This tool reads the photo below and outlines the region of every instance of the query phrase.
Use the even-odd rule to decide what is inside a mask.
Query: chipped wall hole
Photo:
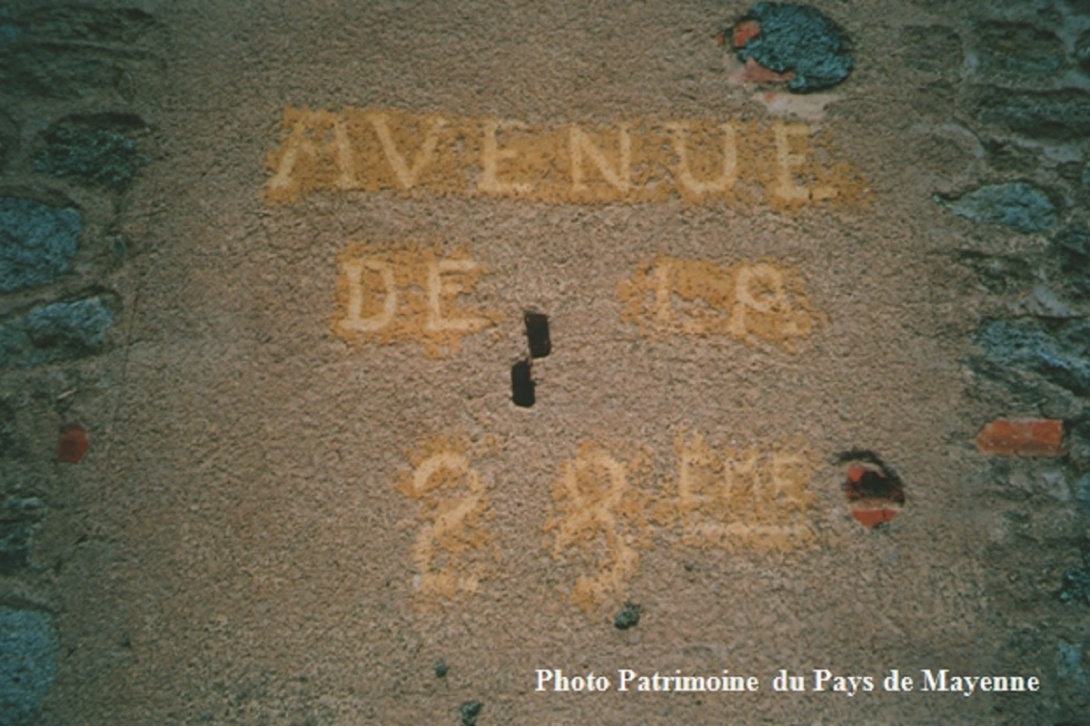
[[[540,358],[547,357],[551,351],[551,345],[548,316],[542,313],[527,311],[524,314],[524,321],[526,328],[526,332],[531,358]]]
[[[531,362],[527,360],[520,360],[511,367],[512,400],[516,406],[525,408],[532,407],[535,403],[535,383],[531,376]]]
[[[848,464],[844,488],[852,517],[866,527],[871,528],[890,522],[899,514],[905,502],[903,486],[899,477],[881,461],[879,457],[869,450],[853,450],[839,454],[838,461],[843,464]]]

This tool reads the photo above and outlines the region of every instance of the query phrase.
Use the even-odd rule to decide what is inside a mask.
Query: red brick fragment
[[[982,451],[1005,456],[1061,456],[1063,452],[1063,421],[1054,419],[999,419],[985,425],[976,439],[977,446]]]
[[[760,34],[760,24],[755,20],[744,20],[735,25],[733,32],[732,41],[734,49],[739,49],[743,47],[747,41]]]
[[[759,64],[751,58],[746,60],[741,79],[746,82],[762,83],[779,82],[788,82],[795,78],[794,70],[781,73],[773,71]]]
[[[872,528],[892,520],[899,514],[899,510],[884,508],[879,508],[875,509],[866,509],[852,510],[850,515],[867,528]]]
[[[67,425],[61,429],[57,446],[57,459],[61,462],[76,464],[80,462],[89,450],[89,444],[86,431],[81,425]]]

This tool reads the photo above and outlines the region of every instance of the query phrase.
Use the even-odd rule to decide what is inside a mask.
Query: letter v
[[[439,133],[446,123],[444,119],[437,117],[432,121],[432,126],[415,156],[410,167],[405,158],[398,150],[387,122],[387,114],[377,113],[370,116],[370,121],[381,144],[390,165],[404,189],[411,189],[416,185],[417,177],[433,160],[439,139]]]

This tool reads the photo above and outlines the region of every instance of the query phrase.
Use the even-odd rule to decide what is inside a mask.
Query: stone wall
[[[422,89],[409,83],[356,87],[352,62],[431,64],[470,87],[427,38],[414,43],[421,60],[397,55],[414,33],[340,22],[340,14],[371,22],[386,9],[285,2],[249,9],[106,1],[90,3],[15,2],[0,9],[0,722],[101,721],[524,721],[555,708],[559,721],[730,719],[700,702],[609,702],[535,694],[531,671],[578,641],[588,664],[604,653],[637,659],[642,637],[667,671],[687,660],[823,658],[849,665],[880,657],[929,665],[930,649],[958,651],[965,673],[1036,674],[1041,692],[942,703],[875,701],[739,701],[740,714],[788,722],[890,719],[1035,723],[1084,723],[1090,709],[1090,9],[1087,0],[911,1],[885,17],[854,16],[847,3],[690,5],[668,52],[643,46],[670,74],[665,101],[619,120],[614,97],[571,93],[572,110]],[[580,72],[619,92],[606,51],[628,57],[625,34],[567,7],[534,11],[593,49]],[[877,381],[905,352],[867,347],[896,337],[859,313],[868,310],[951,360]],[[521,55],[484,2],[470,4],[477,52]],[[918,594],[958,623],[877,608]],[[722,123],[701,116],[708,87],[743,110]],[[727,230],[748,255],[691,243],[709,230]],[[929,398],[931,376],[956,379],[961,399]],[[724,416],[703,402],[725,394],[708,380],[738,385]],[[614,449],[575,435],[597,429],[629,439]],[[250,67],[239,48],[255,48],[284,65]],[[908,380],[935,411],[886,410],[913,401]],[[331,61],[310,56],[338,43],[351,50]],[[198,243],[168,239],[178,229],[205,234]],[[541,72],[560,87],[569,79],[552,67]],[[494,242],[497,275],[481,259]],[[821,450],[787,438],[803,430]],[[716,495],[723,481],[745,496]]]
[[[98,454],[107,435],[119,359],[124,355],[124,323],[133,292],[125,281],[126,267],[146,241],[132,221],[129,191],[154,152],[154,132],[132,105],[164,63],[163,30],[149,13],[137,8],[53,3],[13,3],[0,8],[0,405],[0,648],[0,719],[6,723],[36,722],[37,710],[57,675],[57,661],[65,645],[63,623],[78,620],[81,595],[63,590],[57,575],[95,527],[86,516],[87,500],[80,474],[81,459]]]

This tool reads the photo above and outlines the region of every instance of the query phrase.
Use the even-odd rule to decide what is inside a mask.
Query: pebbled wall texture
[[[13,1],[0,6],[0,723],[1086,723],[1090,709],[1090,6],[1085,0],[736,2],[732,0],[379,2]]]

